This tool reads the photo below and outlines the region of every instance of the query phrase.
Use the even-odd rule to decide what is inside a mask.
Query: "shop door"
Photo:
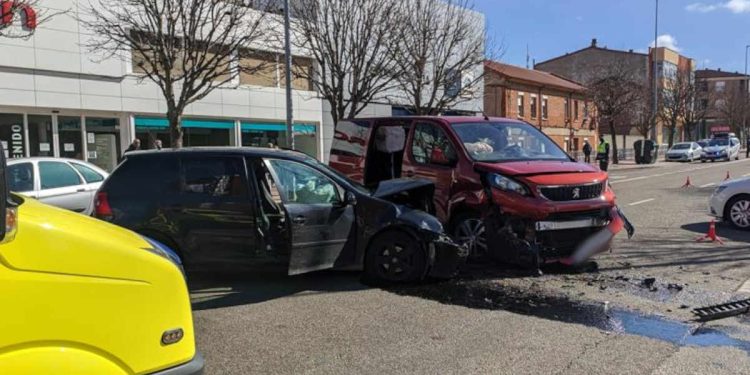
[[[30,155],[32,157],[50,157],[54,156],[53,145],[52,116],[48,115],[28,115],[28,131]]]
[[[119,149],[120,135],[119,119],[115,118],[102,118],[86,117],[85,121],[86,123],[87,161],[107,171],[111,172],[117,165],[120,153]]]

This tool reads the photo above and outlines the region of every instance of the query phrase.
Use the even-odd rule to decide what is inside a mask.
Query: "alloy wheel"
[[[731,220],[734,225],[740,228],[746,228],[750,227],[750,200],[740,199],[733,204],[730,209],[729,215]]]
[[[469,250],[469,257],[473,258],[477,258],[487,254],[487,246],[484,222],[478,218],[467,218],[458,225],[455,232],[456,239],[461,243],[466,244]]]
[[[378,253],[377,264],[380,274],[386,279],[392,281],[402,281],[408,279],[412,274],[416,262],[415,255],[416,257],[415,246],[404,246],[398,243],[392,243],[382,248]]]

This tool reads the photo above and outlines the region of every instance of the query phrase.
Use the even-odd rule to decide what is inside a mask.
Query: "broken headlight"
[[[511,191],[525,196],[529,194],[529,190],[522,184],[502,175],[494,173],[489,173],[487,177],[489,184],[493,187],[505,191]]]

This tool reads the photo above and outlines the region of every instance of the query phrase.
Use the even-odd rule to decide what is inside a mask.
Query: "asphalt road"
[[[287,278],[282,272],[240,270],[190,276],[198,347],[206,357],[207,374],[307,373],[314,374],[375,373],[612,374],[750,374],[750,331],[745,318],[731,318],[702,325],[688,322],[690,308],[740,297],[736,291],[750,276],[750,233],[736,231],[719,224],[718,233],[728,241],[722,246],[693,241],[708,228],[707,201],[713,186],[724,179],[728,171],[733,178],[750,173],[750,160],[727,163],[662,164],[645,168],[613,167],[609,173],[620,204],[638,230],[633,240],[619,235],[612,252],[598,257],[599,273],[573,274],[548,269],[543,277],[528,277],[516,271],[477,266],[469,268],[455,281],[382,290],[361,285],[357,273],[324,272]],[[694,188],[680,188],[689,175]],[[655,278],[650,288],[642,284],[647,278]]]

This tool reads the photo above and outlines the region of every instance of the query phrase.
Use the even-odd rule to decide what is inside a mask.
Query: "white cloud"
[[[704,13],[715,11],[721,8],[729,10],[732,12],[737,14],[742,13],[750,13],[750,0],[729,0],[729,1],[717,3],[709,4],[699,2],[690,4],[685,7],[686,11]]]
[[[734,13],[739,13],[750,12],[750,0],[731,0],[726,3],[722,5]]]
[[[677,45],[677,41],[672,35],[668,34],[664,34],[657,37],[657,41],[658,47],[665,47],[678,52],[681,50]],[[654,47],[654,42],[650,43],[650,47]]]
[[[700,3],[694,3],[687,5],[685,9],[688,11],[693,12],[707,13],[715,10],[718,8],[717,5]]]

